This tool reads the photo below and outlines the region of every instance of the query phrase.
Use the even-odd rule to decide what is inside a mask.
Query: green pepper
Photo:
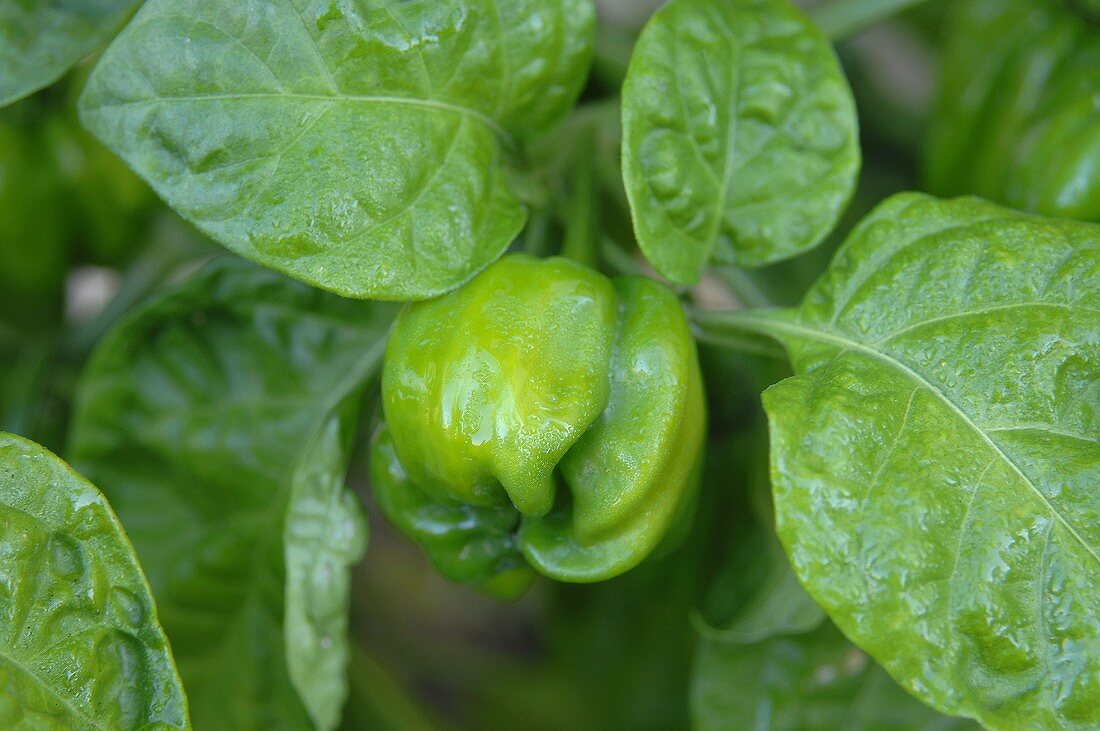
[[[648,278],[632,277],[613,279],[564,258],[541,260],[518,254],[502,258],[461,289],[434,300],[407,305],[397,319],[387,350],[381,386],[386,427],[376,436],[372,453],[372,476],[378,502],[389,519],[423,546],[434,564],[448,577],[506,596],[521,592],[535,570],[558,580],[584,582],[603,580],[624,572],[682,533],[693,509],[706,423],[702,383],[694,342],[679,302],[669,290]]]
[[[1046,0],[967,0],[954,5],[949,19],[937,104],[926,148],[925,175],[929,190],[940,195],[976,194],[1019,208],[1050,215],[1100,222],[1100,120],[1095,103],[1100,94],[1100,29],[1064,5]]]

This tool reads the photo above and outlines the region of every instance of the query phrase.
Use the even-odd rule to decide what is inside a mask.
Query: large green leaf
[[[19,437],[0,433],[0,728],[67,731],[71,729],[189,729],[187,703],[153,599],[134,552],[110,506],[98,490],[45,448]]]
[[[856,115],[852,96],[828,40],[787,0],[673,0],[653,16],[637,43],[623,90],[623,172],[638,241],[657,271],[677,283],[693,284],[710,261],[756,266],[795,255],[819,243],[832,230],[855,186],[859,163]]]
[[[846,639],[830,622],[810,633],[791,636],[777,636],[751,645],[704,640],[700,644],[692,674],[691,709],[693,728],[699,731],[724,731],[730,729],[766,729],[770,731],[937,731],[977,728],[974,723],[941,715],[905,693],[880,667]]]
[[[458,286],[500,255],[522,227],[527,213],[509,185],[515,159],[525,138],[545,130],[568,110],[584,81],[595,15],[590,0],[345,0],[150,0],[104,55],[82,98],[82,117],[91,130],[144,177],[171,206],[229,249],[302,280],[347,296],[387,299],[425,299]]]
[[[0,4],[0,106],[4,106],[54,82],[72,66],[104,45],[121,26],[129,14],[140,4],[140,0],[6,0]]]
[[[787,346],[797,375],[764,393],[771,429],[771,469],[779,532],[801,582],[848,636],[885,666],[904,686],[944,712],[974,717],[990,728],[1095,729],[1100,723],[1100,466],[1100,226],[1023,215],[976,199],[941,200],[904,193],[879,206],[855,231],[797,310],[718,317],[775,335]]]
[[[145,565],[190,698],[194,721],[199,728],[288,729],[334,726],[346,691],[343,676],[348,591],[346,566],[360,556],[366,533],[358,504],[343,488],[349,433],[354,430],[358,391],[379,365],[392,308],[333,297],[238,261],[218,262],[131,316],[105,338],[88,367],[80,386],[72,443],[73,456],[110,496]]]
[[[730,505],[720,511],[727,543],[722,567],[713,580],[703,609],[695,623],[699,638],[691,678],[691,712],[694,729],[767,729],[774,731],[921,729],[944,729],[970,726],[957,719],[945,718],[905,693],[883,670],[842,636],[800,585],[772,527],[774,520],[768,495],[766,439],[754,429],[741,432],[725,449],[727,462],[723,477],[737,475]]]

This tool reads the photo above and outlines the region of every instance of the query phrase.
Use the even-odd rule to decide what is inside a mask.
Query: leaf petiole
[[[777,333],[766,313],[776,310],[710,310],[691,307],[688,314],[696,337],[699,341],[719,347],[745,353],[786,360],[787,356],[785,350],[772,339],[778,339]]]

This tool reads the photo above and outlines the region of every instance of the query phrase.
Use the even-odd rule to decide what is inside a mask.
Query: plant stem
[[[579,145],[580,153],[572,173],[572,185],[571,196],[567,205],[565,228],[565,240],[561,251],[562,255],[591,267],[597,265],[598,227],[599,205],[594,166],[595,150],[595,131],[589,128],[582,133],[584,137]]]
[[[708,310],[695,308],[690,311],[690,317],[696,337],[700,342],[745,353],[786,360],[787,356],[785,350],[775,342],[777,330],[772,325],[772,320],[767,314],[768,310]]]
[[[20,434],[34,434],[32,424],[34,415],[32,410],[44,390],[48,388],[48,380],[54,373],[49,361],[53,356],[55,344],[52,337],[42,337],[23,347],[16,357],[9,373],[10,382],[11,400],[0,413],[0,419],[5,425],[5,429]]]
[[[715,269],[718,276],[727,286],[734,296],[747,308],[761,308],[774,307],[775,303],[746,270],[734,266],[723,266]]]
[[[812,9],[809,14],[815,22],[828,38],[834,41],[839,41],[900,12],[921,3],[926,0],[833,0]]]
[[[645,274],[642,265],[615,241],[607,236],[602,236],[599,243],[599,249],[600,259],[617,275],[637,276]]]
[[[539,257],[545,256],[550,246],[549,233],[551,222],[553,217],[549,207],[544,207],[538,209],[533,213],[523,234],[521,247],[524,252],[532,256]]]
[[[692,322],[707,333],[715,337],[725,337],[738,333],[742,334],[761,335],[778,340],[783,335],[783,330],[774,314],[780,310],[774,309],[740,310],[717,310],[694,308],[690,313]]]

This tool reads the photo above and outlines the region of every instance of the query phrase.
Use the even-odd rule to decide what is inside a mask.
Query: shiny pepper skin
[[[640,563],[691,517],[705,430],[704,397],[695,346],[679,302],[667,288],[641,277],[612,279],[564,258],[538,260],[519,254],[500,259],[463,288],[434,300],[407,305],[399,316],[388,344],[382,382],[384,426],[373,441],[372,473],[377,499],[389,520],[420,543],[443,574],[502,596],[518,595],[533,576],[530,568],[561,581],[589,582],[613,577]]]

